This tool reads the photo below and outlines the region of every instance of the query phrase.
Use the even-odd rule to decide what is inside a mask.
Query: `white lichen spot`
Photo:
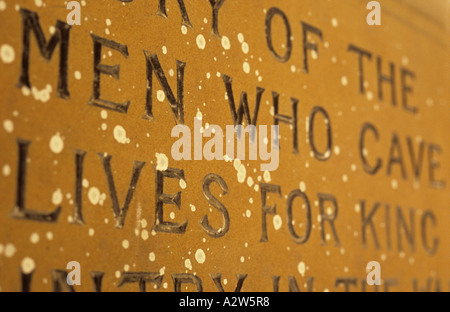
[[[30,237],[30,242],[34,244],[37,244],[39,241],[40,237],[38,233],[34,232],[33,232]]]
[[[94,205],[97,205],[99,202],[101,194],[100,193],[99,189],[96,187],[91,187],[88,192],[88,198],[90,202]]]
[[[398,181],[396,179],[392,179],[391,184],[392,189],[396,190],[398,187]]]
[[[297,270],[298,268],[298,271],[302,277],[304,277],[306,269],[305,263],[301,261],[298,265]]]
[[[242,50],[244,54],[248,54],[249,50],[249,46],[246,42],[242,42],[241,47]]]
[[[4,130],[8,133],[12,133],[14,130],[14,125],[12,121],[10,120],[4,120],[3,124]]]
[[[340,147],[339,146],[335,146],[334,149],[334,153],[337,155],[341,154],[340,153]]]
[[[124,144],[129,143],[129,140],[126,135],[126,130],[120,125],[116,125],[113,130],[113,135],[115,140],[119,143]]]
[[[149,238],[149,234],[147,230],[143,229],[145,230],[142,230],[141,235],[141,237],[144,241],[148,239]]]
[[[248,74],[249,72],[250,74],[250,66],[248,62],[244,62],[243,65],[243,71]]]
[[[233,165],[236,171],[237,170],[238,170],[241,164],[241,163],[240,159],[236,158],[233,163]]]
[[[201,249],[197,249],[196,254],[195,252],[195,257],[196,261],[200,264],[203,264],[205,262],[206,258],[205,252]]]
[[[125,239],[125,240],[122,241],[122,246],[124,249],[128,249],[129,247],[129,241]]]
[[[149,255],[149,257],[148,257],[151,262],[154,262],[156,258],[155,253],[154,252],[150,252]]]
[[[21,265],[21,271],[25,274],[29,274],[33,272],[35,268],[35,263],[33,259],[29,257],[26,257],[22,260]]]
[[[186,186],[186,181],[184,179],[180,179],[179,181],[179,185],[181,187],[179,188],[186,189],[187,185]]]
[[[60,188],[59,188],[53,192],[52,197],[52,202],[54,205],[58,205],[61,204],[62,200],[63,200],[63,196],[62,192]]]
[[[192,270],[192,265],[190,259],[186,259],[184,263],[186,268],[189,270]]]
[[[277,214],[273,218],[273,225],[275,230],[279,230],[280,229],[282,225],[282,221],[281,216]]]
[[[163,90],[158,90],[157,93],[157,98],[159,102],[163,102],[165,98],[165,94]]]
[[[246,175],[246,169],[244,165],[242,163],[239,167],[238,171],[237,172],[237,178],[239,183],[243,183],[245,181]]]
[[[338,27],[339,24],[337,18],[332,18],[331,22],[333,27],[336,27],[334,28]]]
[[[9,165],[7,164],[5,164],[2,169],[2,172],[4,176],[9,176],[11,173],[11,169]]]
[[[79,72],[81,71],[76,71],[75,70],[74,75],[77,80],[80,80],[82,77],[81,73]]]
[[[3,62],[3,63],[8,64],[12,63],[14,61],[15,57],[15,52],[13,48],[13,47],[8,44],[3,44],[0,49],[0,56]]]
[[[64,147],[64,143],[62,138],[59,133],[57,133],[51,137],[49,144],[50,149],[53,153],[58,154],[62,151]]]
[[[201,111],[199,110],[201,109],[197,109],[196,118],[200,120],[202,120],[203,116]]]
[[[189,204],[190,207],[192,212],[195,212],[196,210],[196,209],[195,205],[191,204]]]
[[[346,76],[342,76],[341,79],[341,83],[343,86],[347,86],[348,84],[348,78]]]
[[[16,247],[11,243],[7,243],[9,244],[6,244],[4,252],[5,256],[9,258],[13,257],[16,252]]]
[[[25,96],[29,96],[31,93],[30,89],[28,87],[24,86],[21,88],[22,95],[23,94]]]
[[[407,66],[409,65],[409,58],[407,56],[403,56],[401,59],[402,65]]]
[[[306,190],[306,185],[302,180],[299,185],[300,190],[304,193]]]
[[[48,102],[50,99],[50,94],[52,91],[52,86],[49,84],[47,84],[45,88],[41,90],[39,90],[35,87],[33,86],[31,90],[32,95],[35,100],[40,101],[44,103]]]
[[[155,153],[155,156],[157,160],[156,170],[163,171],[167,170],[168,166],[168,157],[163,153]]]
[[[263,175],[264,181],[267,183],[271,182],[271,175],[269,171],[265,171]]]
[[[221,40],[222,47],[226,50],[229,50],[231,46],[231,44],[229,38],[225,36],[223,36]]]
[[[184,25],[182,25],[181,28],[182,35],[183,33],[184,35],[187,34],[187,30],[188,30],[186,26]]]
[[[196,42],[199,49],[204,50],[206,45],[206,41],[203,35],[201,34],[199,34],[196,38]]]

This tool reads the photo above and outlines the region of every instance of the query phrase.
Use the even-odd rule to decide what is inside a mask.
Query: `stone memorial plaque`
[[[449,42],[448,1],[425,1],[203,0],[82,0],[0,0],[0,191],[0,287],[2,291],[254,291],[450,291],[450,163]]]

